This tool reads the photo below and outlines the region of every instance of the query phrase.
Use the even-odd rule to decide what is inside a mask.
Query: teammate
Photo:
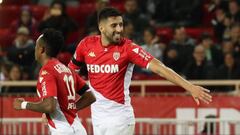
[[[48,121],[49,128],[52,135],[86,135],[86,131],[82,125],[77,115],[77,111],[88,106],[96,100],[93,94],[89,89],[88,85],[73,71],[66,66],[61,63],[55,58],[64,42],[63,37],[60,32],[56,31],[52,29],[47,29],[39,37],[36,42],[35,53],[35,58],[42,66],[41,71],[40,69],[37,85],[37,93],[42,101],[38,102],[28,102],[21,98],[15,99],[13,105],[16,110],[20,110],[25,109],[37,112],[45,113],[47,117]],[[76,94],[81,95],[81,98],[76,102]]]
[[[135,124],[134,112],[130,102],[129,92],[129,88],[133,71],[134,64],[141,66],[142,68],[146,68],[174,83],[184,88],[191,93],[195,101],[199,104],[199,99],[207,103],[211,102],[212,97],[208,94],[209,90],[199,86],[194,85],[182,78],[172,70],[167,67],[162,63],[145,51],[139,46],[127,39],[122,37],[123,31],[123,19],[121,13],[117,10],[113,8],[105,8],[99,12],[98,19],[98,25],[101,35],[93,36],[89,36],[83,39],[79,44],[72,60],[69,65],[72,69],[79,70],[82,64],[86,62],[90,84],[89,85],[93,90],[93,92],[96,97],[96,102],[91,105],[92,120],[93,124],[94,135],[133,135]]]

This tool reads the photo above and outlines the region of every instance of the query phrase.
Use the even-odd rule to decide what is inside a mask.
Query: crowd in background
[[[239,1],[235,0],[144,0],[126,0],[122,2],[123,7],[124,27],[124,36],[132,40],[165,64],[184,77],[188,79],[240,79],[240,10]],[[12,22],[10,28],[11,32],[15,34],[15,38],[11,45],[0,49],[1,56],[0,61],[1,69],[0,80],[29,80],[36,79],[38,74],[39,66],[34,60],[34,54],[35,40],[44,28],[53,28],[62,32],[66,41],[66,46],[62,49],[63,57],[70,57],[67,61],[62,60],[66,65],[73,54],[78,43],[85,35],[94,35],[99,34],[97,26],[97,13],[103,8],[107,6],[111,6],[111,0],[96,0],[94,12],[90,12],[82,26],[66,12],[67,6],[76,6],[81,4],[81,0],[69,0],[66,4],[62,1],[38,0],[31,1],[37,4],[44,4],[49,6],[41,20],[36,20],[28,5],[22,6],[18,18]],[[213,34],[206,31],[201,33],[199,37],[192,37],[186,33],[186,29],[190,27],[201,27],[205,25],[213,30]],[[171,28],[171,37],[167,40],[157,33],[157,28]],[[84,28],[83,32],[73,41],[69,43],[68,39],[72,33],[79,31],[78,30]],[[135,73],[140,74],[153,75],[149,71],[135,67]],[[8,92],[14,92],[16,88],[4,88],[3,91]],[[207,13],[207,17],[203,13],[203,9]],[[209,24],[203,24],[208,20]],[[26,91],[32,91],[29,89],[23,89]],[[83,74],[87,73],[83,70]],[[59,58],[61,61],[61,54]]]

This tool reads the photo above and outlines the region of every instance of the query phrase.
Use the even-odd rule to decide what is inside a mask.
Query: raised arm
[[[204,102],[208,104],[209,103],[212,101],[212,96],[208,94],[210,91],[200,86],[194,85],[192,84],[188,81],[183,78],[171,69],[166,66],[161,62],[155,58],[151,60],[149,64],[148,69],[157,74],[163,77],[177,85],[181,86],[182,87],[186,90],[190,92],[193,97],[195,101],[198,105],[200,104],[199,99]]]

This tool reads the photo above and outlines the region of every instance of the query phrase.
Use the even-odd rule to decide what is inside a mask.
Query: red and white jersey
[[[87,88],[85,81],[78,76],[77,73],[58,61],[57,59],[50,59],[41,69],[39,73],[39,76],[37,84],[37,93],[40,99],[43,99],[49,97],[53,97],[57,99],[56,111],[54,113],[50,114],[46,114],[48,119],[48,124],[52,127],[58,129],[58,128],[69,127],[74,123],[74,120],[78,119],[77,114],[76,103],[75,105],[76,98],[76,94],[74,93],[80,93],[86,90]]]
[[[90,83],[89,84],[93,91],[96,97],[96,102],[92,104],[91,108],[92,110],[92,116],[93,124],[114,123],[118,122],[121,123],[135,123],[134,116],[132,107],[130,103],[129,88],[133,71],[134,65],[135,64],[139,65],[140,67],[147,68],[149,63],[153,58],[150,54],[145,51],[139,46],[135,44],[130,40],[124,38],[119,45],[111,45],[107,47],[102,47],[100,36],[90,36],[83,39],[79,44],[77,48],[73,58],[69,65],[72,69],[79,70],[79,65],[82,63],[86,63]]]

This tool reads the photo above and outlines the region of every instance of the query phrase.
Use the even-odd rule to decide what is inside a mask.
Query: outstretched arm
[[[14,100],[13,106],[16,110],[20,110],[24,109],[29,110],[36,112],[47,113],[51,113],[55,111],[56,107],[56,99],[53,97],[47,97],[49,98],[44,98],[42,101],[38,102],[27,102],[22,98],[18,98]]]
[[[194,85],[192,84],[188,81],[183,78],[171,69],[167,67],[161,62],[155,58],[150,61],[148,69],[149,69],[153,72],[163,77],[177,85],[181,86],[182,87],[188,91],[190,92],[193,97],[195,101],[198,105],[200,104],[199,99],[203,101],[208,104],[208,103],[212,101],[212,99],[211,95],[208,94],[210,91],[200,86]]]

